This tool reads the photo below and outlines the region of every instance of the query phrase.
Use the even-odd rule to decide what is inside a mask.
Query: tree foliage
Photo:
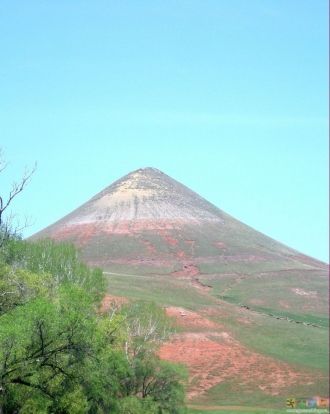
[[[57,244],[48,240],[33,243],[20,240],[11,240],[0,249],[0,404],[2,413],[131,413],[179,413],[184,411],[184,389],[182,383],[184,377],[181,368],[159,360],[157,353],[158,346],[170,335],[171,326],[163,310],[151,303],[136,302],[108,314],[100,314],[100,303],[106,289],[102,273],[99,269],[90,269],[79,261],[75,249],[70,244]]]
[[[171,333],[171,326],[163,310],[151,303],[137,302],[101,314],[101,301],[105,293],[105,281],[101,269],[90,269],[80,261],[73,245],[45,240],[35,242],[23,241],[9,219],[4,216],[12,202],[24,189],[35,169],[33,169],[26,172],[20,181],[14,183],[7,197],[0,195],[0,414],[49,414],[143,414],[177,414],[185,412],[183,383],[185,375],[181,368],[160,360],[157,355],[158,347]],[[0,153],[0,174],[6,166]]]

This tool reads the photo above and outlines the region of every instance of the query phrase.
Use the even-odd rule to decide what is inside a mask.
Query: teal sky
[[[5,193],[14,179],[20,177],[25,166],[38,162],[38,168],[29,186],[12,208],[20,216],[30,216],[33,223],[25,232],[27,236],[59,219],[116,179],[137,168],[151,166],[158,168],[185,184],[225,211],[260,231],[309,255],[328,262],[328,2],[324,0],[82,0],[0,0],[0,144],[10,165],[0,176],[1,194]]]

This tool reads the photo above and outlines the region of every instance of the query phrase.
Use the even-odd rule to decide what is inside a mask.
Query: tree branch
[[[3,201],[3,197],[0,197],[0,226],[2,223],[2,216],[4,212],[8,207],[16,196],[22,192],[29,181],[33,174],[36,170],[37,165],[35,164],[31,170],[26,170],[23,175],[23,176],[19,182],[14,182],[8,196],[7,201]],[[2,171],[0,166],[0,172]]]

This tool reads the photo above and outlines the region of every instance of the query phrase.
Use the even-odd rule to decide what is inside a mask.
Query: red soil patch
[[[168,245],[172,246],[176,246],[178,244],[178,240],[174,238],[169,235],[165,235],[167,234],[163,235],[162,235]]]
[[[222,250],[226,248],[226,247],[225,243],[221,242],[222,241],[218,241],[213,244],[218,248]]]
[[[190,264],[185,264],[181,270],[180,271],[172,272],[171,275],[176,276],[195,276],[199,274],[199,269],[197,266]]]
[[[181,250],[176,253],[176,257],[179,259],[184,259],[186,255],[184,251]]]
[[[103,229],[105,233],[118,234],[129,234],[136,233],[138,234],[142,231],[150,230],[155,231],[160,231],[176,229],[180,229],[183,223],[183,220],[172,220],[160,219],[150,220],[135,219],[134,221],[130,220],[122,220],[115,222],[104,222],[104,226]]]
[[[49,235],[57,240],[77,239],[86,237],[83,235],[85,235],[104,234],[117,234],[124,235],[139,234],[143,231],[148,230],[162,232],[175,229],[179,229],[186,223],[182,220],[140,220],[138,219],[133,221],[131,220],[110,221],[104,220],[97,220],[90,222],[73,222],[69,223],[64,226],[57,226],[49,230]],[[177,244],[177,241],[173,238],[166,235],[168,243]]]
[[[148,253],[150,254],[154,254],[156,253],[156,249],[155,246],[149,241],[144,239],[142,240],[141,241],[146,248]]]
[[[206,318],[195,312],[185,309],[181,307],[167,307],[166,310],[166,314],[170,317],[175,318],[178,325],[183,327],[193,329],[191,328],[206,329],[218,329],[222,328],[222,325],[216,323]]]
[[[98,233],[98,229],[95,223],[90,223],[82,226],[72,225],[65,226],[56,230],[56,229],[51,233],[51,237],[58,241],[62,241],[75,239],[77,245],[81,247],[87,244],[94,235]]]
[[[128,299],[124,297],[109,295],[108,293],[103,299],[101,304],[100,311],[102,313],[103,313],[114,308],[120,308],[123,304],[128,303]]]
[[[288,364],[276,361],[269,357],[250,351],[235,340],[226,332],[214,333],[185,333],[174,336],[171,341],[161,347],[159,354],[162,359],[185,364],[189,371],[189,385],[188,396],[190,400],[204,393],[211,388],[224,381],[234,379],[248,391],[253,392],[257,387],[266,394],[275,395],[293,384],[307,382],[308,374],[294,372]]]
[[[192,286],[200,291],[200,293],[204,293],[205,294],[211,290],[211,287],[205,285],[197,278],[193,278],[195,279],[191,279],[190,282]]]

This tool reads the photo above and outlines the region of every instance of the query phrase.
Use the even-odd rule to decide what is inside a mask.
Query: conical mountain
[[[68,240],[74,242],[81,250],[83,258],[91,264],[101,266],[107,269],[115,269],[142,266],[145,270],[160,273],[182,272],[187,273],[211,273],[238,268],[242,265],[266,270],[274,267],[295,268],[308,266],[325,267],[322,263],[301,254],[271,239],[236,220],[213,205],[185,186],[155,168],[143,168],[135,171],[118,180],[68,215],[54,224],[36,234],[33,238],[49,237],[58,240]]]
[[[105,299],[105,304],[112,300],[114,295],[131,299],[153,300],[166,308],[167,314],[175,319],[180,328],[176,335],[158,351],[161,358],[185,364],[189,368],[188,401],[206,407],[225,405],[240,406],[240,412],[250,412],[253,407],[282,408],[288,396],[315,395],[326,396],[328,391],[328,270],[327,265],[279,243],[233,218],[169,176],[154,168],[138,169],[118,180],[68,215],[35,235],[31,239],[49,238],[73,242],[79,248],[82,259],[90,264],[102,267],[109,283],[109,294]]]

